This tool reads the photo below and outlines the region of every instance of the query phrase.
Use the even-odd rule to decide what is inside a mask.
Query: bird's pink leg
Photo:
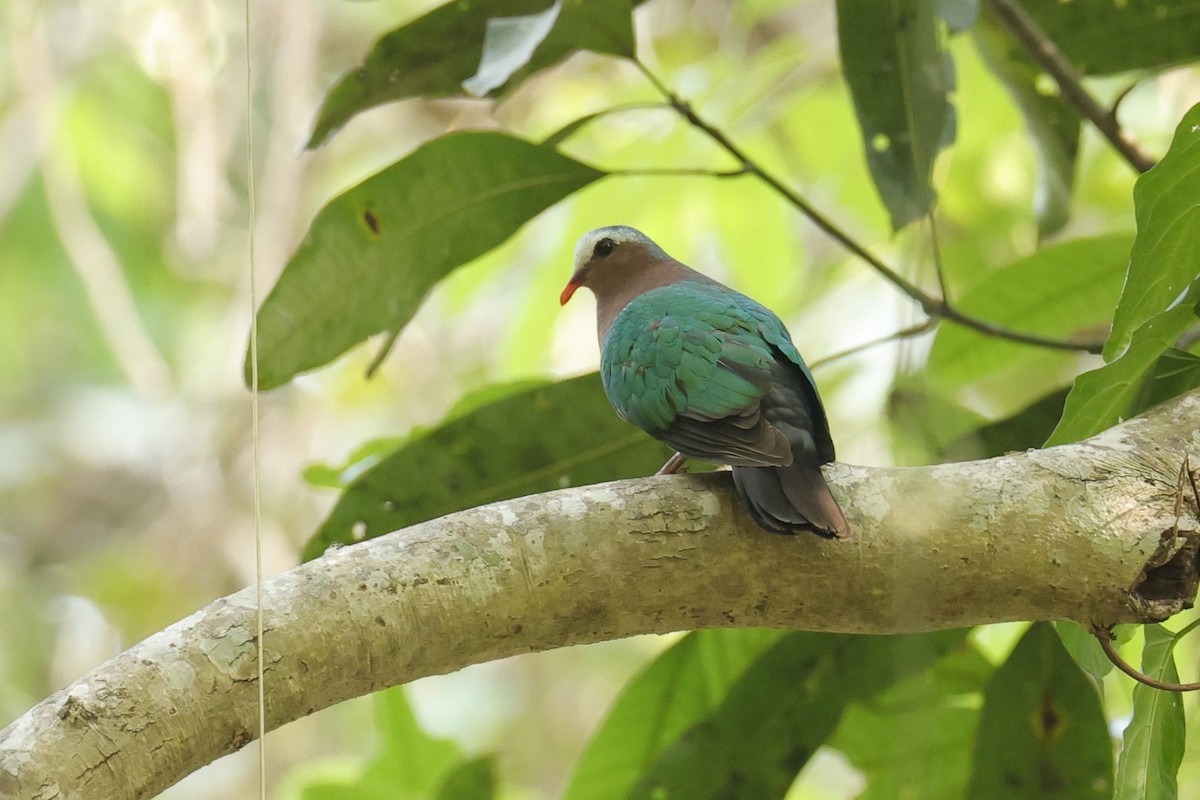
[[[674,474],[681,471],[682,466],[686,461],[688,457],[681,452],[677,452],[657,471],[656,475],[665,475]]]

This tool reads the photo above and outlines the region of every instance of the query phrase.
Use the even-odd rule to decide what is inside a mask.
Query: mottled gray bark
[[[1183,398],[1083,443],[982,461],[911,469],[875,469],[837,464],[827,473],[856,533],[849,543],[774,536],[758,531],[738,505],[727,473],[640,479],[550,493],[464,511],[337,552],[270,579],[264,586],[267,718],[271,728],[349,698],[422,677],[513,654],[647,633],[706,627],[757,626],[870,633],[931,630],[1010,620],[1072,619],[1094,626],[1164,619],[1190,604],[1196,589],[1197,516],[1189,485],[1177,516],[1179,473],[1186,453],[1200,454],[1200,394]],[[37,706],[0,733],[0,796],[21,798],[148,797],[255,737],[255,596],[252,589],[225,598],[139,644]]]

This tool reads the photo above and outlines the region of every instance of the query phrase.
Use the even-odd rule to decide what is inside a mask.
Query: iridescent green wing
[[[781,465],[791,460],[789,444],[781,434],[762,419],[760,404],[777,368],[775,347],[763,337],[760,313],[772,314],[743,296],[719,285],[688,281],[651,290],[631,302],[614,320],[602,352],[602,374],[607,395],[622,418],[687,454],[715,462],[742,465]]]

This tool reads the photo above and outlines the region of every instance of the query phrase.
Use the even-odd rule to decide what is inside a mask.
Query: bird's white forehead
[[[640,231],[629,226],[617,225],[598,228],[585,233],[579,240],[574,251],[574,261],[577,268],[590,261],[597,242],[606,238],[611,240],[616,244],[635,242],[643,245],[655,252],[662,252],[660,248],[648,237]]]

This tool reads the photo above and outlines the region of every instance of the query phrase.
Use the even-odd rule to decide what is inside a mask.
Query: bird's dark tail
[[[793,534],[801,530],[808,530],[827,538],[851,539],[851,530],[838,504],[831,494],[818,465],[794,463],[783,467],[733,467],[733,475],[736,487],[758,525],[771,533]]]

